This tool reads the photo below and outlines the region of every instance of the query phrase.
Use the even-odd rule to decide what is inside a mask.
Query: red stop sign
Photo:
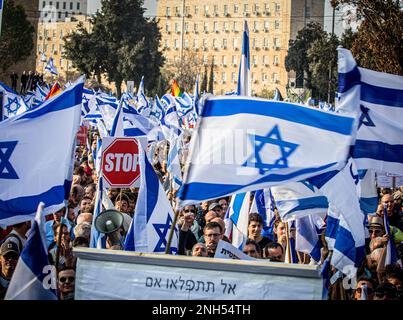
[[[127,188],[133,186],[140,176],[139,155],[139,146],[137,140],[133,138],[104,138],[103,141],[105,148],[102,152],[102,173],[105,180],[105,184],[111,187],[125,187]]]

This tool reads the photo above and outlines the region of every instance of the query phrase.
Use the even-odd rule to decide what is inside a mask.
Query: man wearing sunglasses
[[[59,299],[62,300],[74,300],[75,280],[75,271],[73,268],[67,267],[65,268],[60,270],[58,274],[58,285]]]
[[[373,300],[374,296],[374,284],[372,279],[368,278],[360,278],[358,281],[356,289],[354,291],[354,300]]]
[[[1,266],[0,273],[0,300],[4,299],[4,298],[12,276],[16,267],[18,260],[20,254],[18,245],[12,241],[6,241],[1,245],[0,250],[0,268]]]

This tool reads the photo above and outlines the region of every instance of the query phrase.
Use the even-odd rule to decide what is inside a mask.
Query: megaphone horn
[[[122,213],[116,210],[105,210],[98,215],[95,220],[95,226],[96,230],[102,233],[106,234],[110,234],[116,231],[120,228],[122,227],[124,219]]]

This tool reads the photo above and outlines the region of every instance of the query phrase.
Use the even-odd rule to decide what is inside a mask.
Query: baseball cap
[[[208,209],[209,211],[213,210],[217,207],[218,207],[222,208],[220,204],[216,202],[215,202],[211,204]]]
[[[10,240],[8,240],[3,243],[0,248],[0,255],[3,256],[10,252],[15,252],[18,256],[20,253],[18,245],[14,242]]]

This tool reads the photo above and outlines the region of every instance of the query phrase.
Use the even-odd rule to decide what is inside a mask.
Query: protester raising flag
[[[178,196],[184,205],[246,191],[251,191],[291,181],[299,181],[342,166],[348,155],[349,147],[353,142],[355,119],[349,116],[329,113],[295,104],[236,96],[223,96],[219,97],[206,97],[200,123],[191,141],[190,154],[184,180]]]
[[[44,231],[44,224],[42,216],[43,212],[44,204],[40,203],[26,243],[22,251],[8,289],[4,300],[57,300],[56,292],[54,287],[56,282],[55,268],[49,264],[48,253]]]
[[[44,214],[52,213],[63,207],[69,193],[72,178],[69,174],[74,155],[73,153],[76,134],[79,129],[83,86],[83,79],[81,78],[72,86],[56,97],[45,102],[39,107],[4,121],[0,123],[0,148],[1,152],[0,171],[0,225],[11,225],[32,219],[40,201],[45,202]],[[27,156],[31,156],[28,162]]]
[[[129,228],[125,241],[124,250],[129,251],[144,252],[165,253],[167,247],[169,234],[174,218],[174,213],[172,207],[152,166],[148,160],[144,151],[141,151],[139,157],[141,177],[140,188],[134,216]],[[176,254],[178,246],[178,230],[176,225],[169,251],[172,254]]]

